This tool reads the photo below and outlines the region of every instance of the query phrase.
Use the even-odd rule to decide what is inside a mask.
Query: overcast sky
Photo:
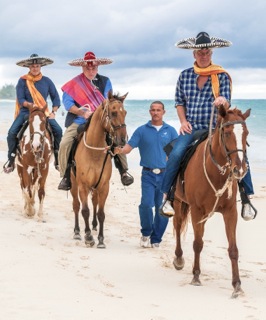
[[[184,38],[196,36],[200,31],[206,31],[212,36],[224,38],[233,42],[232,47],[214,50],[213,62],[222,66],[230,73],[233,79],[233,99],[266,99],[266,0],[254,0],[246,3],[241,0],[88,0],[63,1],[49,0],[38,1],[34,0],[0,0],[0,86],[11,83],[16,84],[20,76],[26,73],[29,69],[16,66],[16,62],[29,56],[34,53],[54,59],[54,64],[42,68],[43,74],[51,78],[59,89],[67,81],[81,72],[81,67],[72,67],[67,64],[70,60],[83,57],[85,52],[92,51],[99,57],[106,57],[114,60],[114,64],[99,67],[99,73],[110,77],[115,92],[124,93],[129,92],[128,99],[173,99],[176,81],[180,71],[191,66],[193,62],[192,51],[179,49],[174,46],[176,42]]]

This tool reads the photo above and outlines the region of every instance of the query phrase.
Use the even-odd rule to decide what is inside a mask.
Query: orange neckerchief
[[[209,66],[205,68],[201,68],[197,66],[196,61],[194,64],[194,72],[199,75],[206,76],[211,76],[212,90],[215,98],[217,98],[219,95],[219,83],[218,74],[222,73],[226,73],[228,76],[230,80],[231,87],[232,89],[232,81],[230,76],[227,71],[222,68],[221,66],[212,64]]]
[[[26,83],[32,97],[34,105],[35,104],[41,108],[45,106],[46,106],[45,115],[48,117],[50,113],[48,106],[45,100],[41,94],[36,88],[34,84],[37,80],[38,81],[42,79],[42,74],[40,73],[39,75],[35,76],[30,75],[30,73],[29,73],[21,77],[21,78],[26,80]],[[18,102],[18,100],[16,100],[15,114],[15,118],[16,118],[20,110],[20,106]]]

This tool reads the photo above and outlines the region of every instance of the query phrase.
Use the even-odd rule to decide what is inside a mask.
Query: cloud
[[[0,83],[17,82],[17,78],[21,75],[22,69],[15,66],[15,62],[28,56],[32,53],[36,53],[53,58],[55,63],[45,70],[52,75],[52,79],[60,85],[68,80],[78,70],[69,67],[67,62],[73,59],[82,57],[86,51],[94,51],[97,56],[112,58],[115,63],[109,68],[100,70],[109,73],[115,83],[126,81],[134,91],[139,92],[143,86],[150,88],[152,93],[158,92],[159,83],[164,90],[163,94],[168,95],[171,87],[175,85],[176,78],[172,84],[167,84],[174,79],[165,73],[175,73],[179,70],[189,67],[192,63],[191,51],[177,49],[174,45],[177,41],[187,37],[195,36],[200,31],[206,31],[211,35],[224,38],[234,42],[230,48],[216,50],[214,61],[227,69],[236,70],[236,75],[242,72],[237,70],[247,69],[253,74],[259,70],[260,84],[259,94],[266,96],[264,72],[266,68],[266,48],[264,44],[266,24],[265,19],[266,4],[264,0],[254,0],[250,6],[239,0],[226,0],[222,2],[217,0],[204,0],[200,1],[190,0],[136,0],[132,1],[116,0],[78,0],[74,1],[66,0],[62,3],[52,0],[46,0],[39,2],[32,0],[18,1],[2,0],[0,16],[1,43],[0,54]],[[153,80],[153,74],[160,74],[158,84],[150,84]],[[255,79],[243,72],[243,77],[251,80]],[[133,72],[138,72],[140,78],[133,76]],[[137,81],[130,82],[129,74]]]

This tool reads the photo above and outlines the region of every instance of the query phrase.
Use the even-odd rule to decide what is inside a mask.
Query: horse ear
[[[249,109],[243,114],[242,114],[244,119],[246,120],[250,115],[251,111],[251,109]]]
[[[113,95],[112,90],[109,90],[108,93],[108,98],[110,101],[113,97]]]
[[[121,101],[123,102],[126,98],[128,94],[128,91],[126,94],[120,97]]]

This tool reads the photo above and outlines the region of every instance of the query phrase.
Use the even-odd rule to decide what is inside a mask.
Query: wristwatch
[[[54,110],[51,112],[55,114],[58,112]]]

